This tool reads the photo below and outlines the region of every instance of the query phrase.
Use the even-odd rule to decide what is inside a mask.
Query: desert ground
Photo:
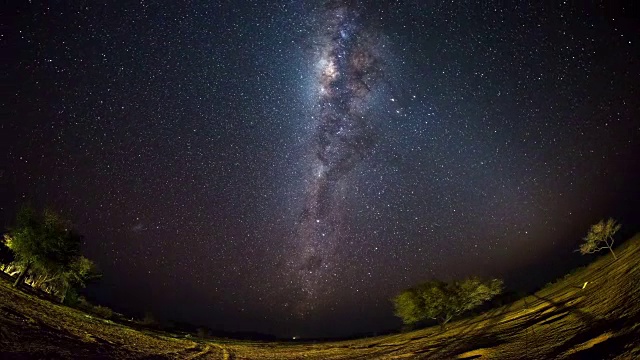
[[[256,342],[221,339],[201,339],[193,335],[166,333],[103,319],[55,303],[31,293],[14,289],[7,278],[0,280],[0,358],[6,359],[290,359],[640,359],[640,234],[615,249],[618,259],[602,252],[590,265],[566,276],[535,293],[510,304],[486,312],[480,315],[451,322],[444,331],[439,326],[403,333],[355,340],[331,342]]]

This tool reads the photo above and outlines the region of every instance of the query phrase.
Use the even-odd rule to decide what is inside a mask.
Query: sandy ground
[[[602,256],[584,269],[566,277],[533,295],[475,317],[452,322],[444,332],[436,327],[405,333],[350,341],[317,343],[285,343],[198,339],[131,327],[94,317],[77,310],[58,305],[34,295],[13,289],[6,279],[0,279],[0,359],[289,359],[640,359],[640,236],[636,236],[617,249],[618,260],[614,261],[611,255]]]

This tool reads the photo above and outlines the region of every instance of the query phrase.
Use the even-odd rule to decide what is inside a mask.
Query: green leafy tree
[[[33,208],[25,206],[20,209],[17,218],[15,227],[11,229],[6,237],[6,244],[15,254],[16,262],[23,268],[15,281],[14,286],[21,284],[28,272],[32,269],[42,274],[53,274],[65,272],[79,255],[81,239],[79,235],[72,230],[70,224],[53,211],[47,209],[41,214],[37,214]]]
[[[423,283],[403,291],[392,299],[395,311],[395,315],[401,318],[404,324],[411,325],[424,320],[431,319],[438,321],[442,328],[454,317],[474,308],[486,301],[501,293],[503,289],[503,284],[501,280],[495,279],[486,282],[474,277],[463,280],[447,283],[435,280]]]
[[[77,256],[71,263],[66,266],[61,266],[58,272],[50,279],[46,281],[55,291],[60,298],[60,302],[64,302],[67,295],[70,289],[80,287],[85,287],[87,282],[92,279],[99,277],[96,270],[95,264],[90,260],[82,256]]]
[[[419,290],[416,288],[412,288],[404,291],[397,295],[393,300],[395,311],[395,315],[401,318],[404,324],[410,325],[423,320],[424,307],[423,300]]]
[[[614,219],[610,218],[607,220],[601,220],[596,224],[592,225],[588,233],[580,247],[579,250],[582,255],[594,253],[604,249],[609,249],[615,260],[617,260],[617,257],[612,248],[614,241],[613,235],[622,227]]]

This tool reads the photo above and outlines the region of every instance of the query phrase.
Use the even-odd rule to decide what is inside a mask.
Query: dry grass
[[[610,255],[603,256],[584,269],[561,280],[526,298],[475,317],[454,322],[444,331],[436,327],[400,334],[350,341],[319,343],[281,343],[275,342],[215,341],[179,338],[170,334],[136,329],[90,316],[82,312],[59,305],[13,289],[7,281],[0,281],[0,358],[30,359],[34,358],[55,359],[106,358],[115,359],[360,359],[621,359],[640,358],[640,268],[640,236],[636,236],[616,250],[620,259],[614,261]]]

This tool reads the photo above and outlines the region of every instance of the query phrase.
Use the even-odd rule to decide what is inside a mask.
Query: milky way
[[[357,12],[351,6],[338,2],[330,2],[323,13],[322,33],[315,47],[317,57],[316,70],[317,87],[316,91],[317,103],[311,118],[315,127],[315,135],[313,140],[312,173],[307,181],[306,201],[298,222],[298,237],[300,248],[296,260],[296,267],[305,298],[298,310],[303,312],[313,308],[313,299],[322,288],[327,272],[331,269],[336,243],[340,240],[345,196],[348,186],[343,180],[370,152],[374,146],[376,134],[367,114],[367,101],[374,85],[381,72],[380,62],[375,52],[375,42],[362,24]]]
[[[402,289],[431,278],[447,280],[473,275],[504,278],[509,289],[526,291],[546,283],[587,259],[573,253],[589,225],[611,215],[623,225],[617,244],[640,229],[640,126],[640,44],[637,40],[638,8],[619,2],[469,2],[349,0],[302,0],[271,2],[240,0],[193,2],[63,2],[13,1],[7,6],[2,41],[8,51],[0,73],[7,90],[0,99],[5,115],[0,124],[0,223],[9,228],[21,203],[53,207],[74,223],[85,238],[82,254],[96,262],[104,275],[86,289],[87,299],[130,316],[142,316],[148,309],[160,320],[185,321],[217,329],[266,332],[286,336],[338,336],[400,327],[389,299]]]

